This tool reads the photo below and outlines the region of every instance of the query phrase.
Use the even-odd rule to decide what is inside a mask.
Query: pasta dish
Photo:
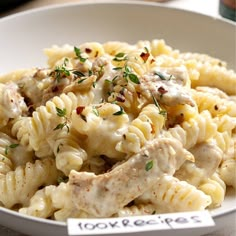
[[[77,46],[67,45],[59,46],[55,45],[44,50],[48,60],[48,68],[31,68],[14,71],[0,77],[0,205],[23,214],[60,221],[65,221],[69,218],[115,217],[213,209],[221,206],[228,188],[236,188],[236,72],[227,68],[226,62],[208,55],[190,52],[182,52],[169,46],[162,38],[149,41],[142,40],[134,44],[119,41],[97,42],[87,42]]]

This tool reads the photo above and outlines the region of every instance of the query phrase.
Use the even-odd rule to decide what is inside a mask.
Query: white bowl
[[[0,41],[0,74],[6,73],[14,69],[27,68],[33,66],[42,66],[46,64],[46,59],[41,50],[50,47],[54,44],[61,45],[68,43],[72,45],[78,45],[83,42],[92,41],[104,42],[112,40],[119,40],[134,43],[140,40],[163,39],[174,48],[180,49],[182,52],[186,51],[206,53],[226,61],[231,68],[236,68],[235,47],[235,24],[223,19],[217,19],[203,15],[187,11],[164,7],[155,3],[133,2],[112,2],[88,3],[60,5],[28,11],[13,15],[0,19],[0,30],[1,34]],[[53,235],[58,236],[67,235],[67,228],[65,223],[24,216],[10,210],[0,208],[0,224],[26,234],[35,235]],[[222,207],[211,212],[212,216],[216,223],[216,227],[186,230],[164,231],[159,231],[160,235],[166,235],[199,235],[234,226],[233,220],[236,214],[236,202],[233,191],[228,194]],[[156,235],[157,231],[151,231],[146,233],[147,236]],[[134,234],[143,236],[143,232]]]

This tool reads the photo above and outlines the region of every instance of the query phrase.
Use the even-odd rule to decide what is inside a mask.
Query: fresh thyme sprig
[[[77,57],[80,61],[81,62],[83,63],[88,59],[81,56],[83,55],[80,54],[82,54],[80,49],[76,47],[74,47],[74,51],[76,55],[76,59]]]
[[[153,94],[151,94],[153,99],[153,101],[155,105],[156,106],[157,106],[159,110],[159,114],[163,115],[165,118],[167,114],[167,111],[162,109],[159,104],[157,100]]]
[[[69,132],[68,118],[66,116],[66,108],[61,109],[57,107],[56,106],[57,116],[64,118],[64,122],[58,124],[53,130],[57,130],[62,129],[65,127],[67,128],[67,132]]]

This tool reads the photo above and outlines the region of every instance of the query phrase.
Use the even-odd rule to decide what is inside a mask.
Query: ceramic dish
[[[155,3],[133,2],[105,2],[95,3],[89,2],[78,4],[71,4],[48,7],[29,11],[9,16],[0,20],[0,30],[1,34],[0,41],[0,75],[15,69],[26,68],[33,66],[41,66],[45,65],[45,57],[41,50],[54,44],[61,45],[68,43],[72,45],[78,45],[83,42],[92,41],[103,42],[113,40],[126,41],[130,43],[134,43],[141,39],[145,39],[150,40],[156,38],[161,38],[174,48],[186,51],[206,53],[226,61],[230,67],[235,69],[236,62],[235,53],[235,25],[227,20],[215,19],[204,15],[176,9],[164,7]],[[66,223],[64,223],[24,216],[10,210],[0,208],[0,224],[26,234],[33,235],[55,235],[60,236],[67,235],[67,230]],[[226,227],[232,227],[236,213],[236,204],[235,193],[230,190],[227,194],[226,199],[222,207],[212,211],[211,213],[216,223],[216,227],[186,230],[164,231],[165,236],[172,235],[195,235],[200,235],[211,232]],[[157,235],[155,231],[146,232],[147,236]],[[143,232],[134,234],[143,236]],[[159,231],[161,236],[163,231]]]

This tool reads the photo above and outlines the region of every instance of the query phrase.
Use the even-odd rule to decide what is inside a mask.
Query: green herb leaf
[[[158,102],[152,93],[152,96],[154,103],[158,108],[159,110],[159,114],[163,115],[165,118],[167,115],[167,111],[163,110],[160,106]]]
[[[66,123],[59,123],[54,129],[54,130],[63,129],[66,125]]]
[[[110,84],[111,83],[113,82],[107,79],[106,79],[103,81]]]
[[[65,66],[67,66],[67,64],[69,61],[69,59],[67,58],[65,58],[63,64]]]
[[[122,70],[122,67],[115,67],[112,69],[117,71],[119,70]]]
[[[140,84],[140,82],[137,76],[138,75],[136,75],[133,73],[131,73],[131,69],[126,65],[125,65],[123,74],[124,78],[127,78],[125,79],[129,78],[130,80],[131,81],[136,84]]]
[[[67,128],[67,132],[69,132],[69,127],[67,123],[68,122],[63,122],[65,123],[60,123],[52,130],[57,130],[61,129],[62,130],[65,126]]]
[[[9,147],[10,146],[6,146],[5,149],[5,153],[4,151],[5,155],[8,155]]]
[[[99,116],[99,112],[95,106],[93,106],[93,110],[92,108],[93,113],[97,116]]]
[[[154,72],[154,75],[158,75],[161,80],[167,80],[167,79],[163,73],[159,72]]]
[[[160,110],[159,113],[160,114],[164,116],[165,118],[167,115],[167,111],[165,110]]]
[[[148,162],[147,162],[145,166],[145,170],[148,171],[152,169],[153,167],[153,160],[152,160]]]
[[[57,116],[61,117],[65,117],[66,113],[66,108],[61,109],[57,107],[56,106]]]
[[[117,53],[113,59],[115,61],[124,61],[128,59],[125,53],[121,52],[119,53]]]
[[[78,82],[78,84],[82,83],[83,81],[87,79],[88,78],[82,78],[84,79],[80,79]]]
[[[10,148],[15,148],[20,145],[16,143],[14,144],[9,145]]]
[[[127,74],[128,74],[132,71],[131,70],[126,64],[124,68],[124,69]]]
[[[72,73],[79,77],[84,77],[86,75],[82,73],[82,72],[74,70]]]
[[[51,73],[56,75],[55,76],[55,77],[58,82],[59,82],[60,79],[64,76],[70,76],[70,70],[67,69],[66,66],[69,61],[69,59],[67,58],[65,58],[63,64],[60,66],[56,66],[55,70]]]
[[[160,106],[157,100],[153,94],[152,93],[152,97],[155,105],[156,106],[159,108],[160,111]]]
[[[84,63],[87,59],[82,57],[81,54],[81,50],[79,48],[75,47],[74,46],[74,51],[76,55],[76,56],[80,61],[80,62]]]
[[[88,70],[88,74],[90,77],[93,73],[92,70]]]
[[[116,116],[120,115],[125,114],[123,107],[120,106],[120,110],[114,113],[112,114]]]
[[[118,53],[114,56],[116,57],[120,57],[118,58],[123,57],[125,56],[125,53],[121,52],[119,53]]]
[[[16,143],[12,144],[10,144],[10,145],[5,147],[5,153],[4,151],[5,155],[8,155],[9,149],[13,149],[17,147],[18,146],[20,145]]]
[[[132,74],[134,73],[129,73],[131,74],[128,74],[129,79],[134,83],[136,84],[140,84],[140,82],[137,76],[138,75]]]
[[[144,50],[147,52],[145,53],[149,53],[149,51],[147,47],[145,45]]]

